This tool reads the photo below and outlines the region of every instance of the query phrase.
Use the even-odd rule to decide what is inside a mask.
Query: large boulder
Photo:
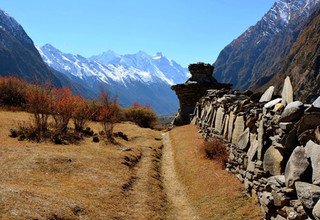
[[[299,101],[295,101],[288,104],[281,115],[280,121],[283,122],[291,122],[299,120],[302,115],[303,115],[304,111],[304,105],[303,103]]]
[[[302,177],[305,173],[309,165],[308,159],[305,150],[305,148],[301,147],[296,147],[292,153],[286,166],[285,170],[285,174],[286,186],[290,188],[293,188],[295,182],[301,180]]]
[[[290,103],[293,102],[293,88],[289,77],[287,76],[285,80],[282,92],[282,104],[284,104],[285,105]]]
[[[309,183],[299,181],[295,183],[295,186],[298,198],[301,202],[304,207],[311,210],[315,207],[316,203],[319,201],[320,195],[320,187]]]
[[[272,175],[281,175],[281,170],[283,159],[283,157],[279,150],[273,146],[272,146],[270,147],[269,147],[264,156],[263,165],[264,171],[268,172]]]
[[[310,158],[312,170],[312,180],[313,184],[320,185],[320,145],[317,144],[312,141],[309,141],[306,145],[306,147],[305,148],[307,157]]]
[[[272,98],[274,91],[275,87],[274,89],[274,86],[270,86],[264,93],[261,97],[259,101],[260,102],[269,102]]]

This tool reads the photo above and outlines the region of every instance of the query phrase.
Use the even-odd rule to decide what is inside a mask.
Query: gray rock
[[[276,104],[280,103],[282,99],[280,98],[276,98],[278,99],[275,99],[269,102],[264,105],[264,108],[273,108]]]
[[[274,90],[274,86],[270,86],[264,93],[261,97],[259,101],[260,102],[269,102],[272,98]]]
[[[293,122],[298,120],[303,115],[304,111],[304,107],[303,103],[299,101],[295,101],[288,104],[281,115],[280,122]]]
[[[223,128],[222,126],[224,118],[224,109],[221,107],[219,107],[217,111],[215,122],[215,127],[214,127],[216,131],[220,134],[222,133],[222,128]]]
[[[282,130],[286,131],[289,131],[293,128],[294,124],[295,123],[289,122],[281,122],[280,124],[279,122],[279,126]]]
[[[295,183],[295,186],[297,193],[298,198],[301,202],[303,206],[311,210],[312,209],[314,208],[320,197],[320,187],[309,183],[301,182],[299,182],[299,181]]]
[[[252,161],[250,161],[248,162],[247,171],[253,173],[255,169],[255,163]]]
[[[248,161],[253,161],[254,158],[257,152],[258,146],[257,134],[250,134],[250,147],[247,153]]]
[[[264,171],[268,172],[272,175],[281,175],[281,166],[283,159],[283,157],[279,150],[277,149],[273,146],[272,146],[270,147],[269,147],[264,156],[263,165],[263,167]]]
[[[297,125],[297,133],[298,135],[302,133],[307,130],[312,129],[316,129],[320,124],[320,113],[310,113],[303,115],[303,116],[300,120]]]
[[[312,175],[312,180],[313,184],[318,185],[320,185],[320,145],[317,144],[312,141],[309,141],[306,145],[305,149],[306,153],[306,156],[311,159]]]
[[[301,180],[301,176],[304,174],[307,169],[309,165],[309,164],[305,150],[303,147],[296,147],[290,157],[287,163],[285,170],[286,187],[293,188],[295,182]]]
[[[312,212],[313,216],[316,220],[320,220],[320,200],[319,200],[314,207]]]
[[[243,132],[245,128],[244,116],[237,116],[235,121],[233,134],[232,135],[232,142],[233,144],[237,144],[239,140],[239,137]]]
[[[320,95],[312,104],[314,107],[319,108],[320,108]]]
[[[235,115],[234,112],[230,112],[229,122],[228,127],[228,141],[231,142],[232,138],[232,137],[234,126]]]
[[[250,139],[250,131],[248,127],[239,137],[239,140],[237,145],[239,149],[244,150],[246,150],[248,147]]]
[[[257,154],[258,160],[261,160],[262,158],[262,151],[264,140],[264,118],[262,117],[259,123],[258,130],[258,145]]]
[[[290,103],[293,102],[293,89],[290,78],[288,77],[286,77],[283,88],[282,92],[281,96],[282,94],[282,104],[284,104],[285,105]]]

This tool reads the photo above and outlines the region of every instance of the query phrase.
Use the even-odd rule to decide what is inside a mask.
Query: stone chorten
[[[188,68],[191,74],[191,78],[188,79],[184,84],[180,84],[172,86],[171,89],[175,91],[179,99],[180,107],[177,115],[173,122],[173,124],[178,126],[182,125],[189,124],[191,119],[190,120],[191,115],[194,111],[195,106],[199,99],[205,95],[207,90],[214,89],[226,89],[230,90],[232,85],[230,84],[226,84],[218,83],[216,79],[212,75],[215,67],[209,64],[201,63],[197,63],[195,64],[190,64]]]

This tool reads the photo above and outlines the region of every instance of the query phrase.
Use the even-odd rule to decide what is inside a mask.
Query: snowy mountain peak
[[[28,36],[25,32],[21,25],[12,17],[6,12],[0,9],[0,29],[7,32],[12,36],[16,38],[27,46],[29,47],[33,47],[33,41]]]
[[[161,52],[157,52],[153,57],[153,59],[160,59],[164,57],[163,53]]]

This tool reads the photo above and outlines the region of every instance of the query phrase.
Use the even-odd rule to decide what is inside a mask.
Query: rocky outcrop
[[[285,80],[282,98],[273,96],[272,87],[267,90],[260,99],[248,92],[240,93],[235,91],[231,92],[223,90],[209,90],[205,96],[200,99],[196,106],[193,120],[199,128],[205,139],[220,138],[228,142],[229,158],[225,168],[238,177],[244,184],[246,193],[258,200],[267,219],[301,219],[314,218],[319,219],[320,208],[318,203],[320,182],[319,166],[320,160],[320,147],[319,142],[320,110],[317,106],[317,101],[313,104],[304,104],[293,99],[293,92],[291,82],[289,78]]]
[[[179,111],[173,123],[175,125],[182,125],[190,123],[190,115],[194,112],[195,106],[199,99],[206,94],[206,91],[212,89],[222,89],[231,90],[231,84],[222,84],[217,82],[212,76],[214,69],[213,65],[201,63],[196,63],[198,64],[193,64],[189,65],[189,70],[191,74],[191,78],[187,80],[187,83],[175,85],[171,87],[176,93],[178,97],[180,106]]]

